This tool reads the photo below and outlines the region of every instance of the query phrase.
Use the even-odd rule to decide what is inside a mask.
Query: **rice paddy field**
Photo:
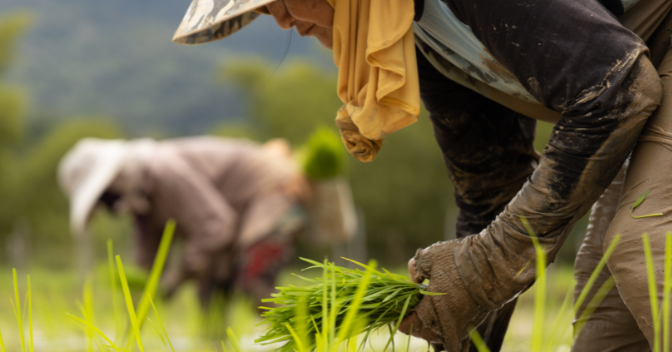
[[[138,351],[137,342],[127,346],[118,336],[126,336],[128,316],[121,287],[111,288],[107,263],[103,262],[93,271],[87,284],[72,271],[52,271],[46,268],[35,268],[27,272],[17,273],[22,311],[25,347],[21,347],[21,339],[13,307],[16,301],[12,271],[9,267],[0,269],[0,329],[6,351],[24,351],[79,352],[114,350],[103,346],[101,339],[91,339],[89,330],[69,314],[83,318],[83,310],[89,310],[92,322],[119,346]],[[223,351],[222,340],[227,351],[236,351],[225,329],[230,327],[235,337],[239,339],[242,351],[270,351],[282,345],[260,346],[253,341],[265,333],[265,326],[255,326],[262,321],[251,303],[241,296],[235,297],[225,309],[217,304],[207,314],[201,310],[197,300],[194,287],[186,286],[169,302],[155,301],[156,309],[170,342],[158,332],[163,330],[152,310],[141,332],[144,351],[186,351],[190,352]],[[521,296],[504,344],[504,351],[530,351],[530,344],[534,322],[534,288]],[[546,318],[549,325],[554,323],[566,293],[573,286],[572,267],[550,267],[547,280]],[[399,333],[395,336],[394,351],[428,351],[425,341],[413,338],[409,340],[407,336]],[[382,329],[378,334],[374,334],[363,350],[368,351],[383,351],[389,339],[388,329]],[[298,267],[285,269],[279,281],[281,286],[306,284],[291,273],[307,274]],[[27,274],[30,274],[32,322],[28,318],[29,310],[26,306]],[[136,305],[141,295],[141,287],[133,287],[133,272],[126,269]],[[569,351],[571,339],[568,333],[559,345],[558,351]],[[566,311],[567,330],[571,332],[570,317]],[[30,338],[29,326],[31,322],[33,347],[28,346]],[[405,268],[396,268],[393,272],[405,274]],[[314,270],[313,276],[319,276],[321,272]]]
[[[216,300],[206,309],[201,309],[192,286],[184,288],[169,302],[162,302],[159,279],[166,262],[173,235],[174,222],[168,222],[153,267],[148,275],[123,264],[123,259],[114,253],[112,241],[108,242],[108,260],[95,268],[85,277],[79,277],[72,271],[56,271],[36,267],[29,273],[6,269],[0,271],[0,352],[67,351],[71,352],[108,351],[233,351],[322,352],[425,351],[429,349],[424,341],[395,332],[402,317],[425,295],[437,293],[425,292],[428,287],[410,282],[403,267],[390,271],[377,267],[375,260],[363,264],[351,261],[355,268],[341,267],[327,261],[321,262],[303,259],[306,265],[285,270],[278,283],[278,292],[262,303],[250,302],[240,295],[232,297],[228,301]],[[620,240],[617,235],[574,304],[572,267],[552,265],[546,269],[545,251],[530,231],[537,253],[535,286],[520,296],[502,351],[570,351],[572,342],[572,313],[574,305],[581,306],[596,277]],[[666,238],[665,273],[665,291],[660,313],[669,316],[672,287],[672,232]],[[657,297],[653,276],[653,265],[648,236],[643,234],[644,251],[649,275],[651,297]],[[652,301],[655,331],[668,331],[670,319],[658,319],[658,302]],[[613,280],[607,280],[587,305],[594,307],[613,286]],[[487,351],[477,333],[472,333],[472,342],[482,352]],[[591,315],[591,309],[582,311],[582,317]],[[264,305],[262,316],[256,308]],[[670,341],[665,333],[664,346]]]

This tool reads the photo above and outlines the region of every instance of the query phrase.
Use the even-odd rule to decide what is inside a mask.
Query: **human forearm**
[[[517,196],[488,228],[476,236],[471,236],[454,250],[458,271],[472,296],[480,305],[495,308],[514,297],[532,283],[535,274],[534,265],[529,265],[530,258],[535,258],[534,249],[520,218],[527,218],[533,230],[548,253],[548,261],[552,261],[574,223],[584,215],[613,179],[633,147],[647,119],[658,105],[661,95],[660,84],[655,71],[646,57],[641,57],[634,66],[618,93],[614,105],[599,115],[587,113],[582,116],[571,117],[567,116],[559,123],[535,173]]]

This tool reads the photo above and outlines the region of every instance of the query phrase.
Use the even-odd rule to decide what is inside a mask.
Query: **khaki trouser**
[[[672,53],[669,36],[672,28],[671,0],[644,0],[619,20],[649,41],[652,52],[651,58],[662,79],[664,92],[661,105],[648,121],[637,145],[634,150],[626,173],[625,167],[593,207],[586,236],[575,261],[576,299],[608,246],[617,234],[623,236],[575,318],[575,329],[584,324],[578,335],[572,351],[651,351],[654,341],[654,331],[648,289],[646,266],[642,236],[645,231],[650,235],[659,302],[662,303],[665,233],[672,230],[672,182],[669,177],[672,166]],[[596,292],[612,275],[616,284],[599,304],[590,308],[595,310],[590,317],[581,319],[580,315]],[[650,188],[649,196],[635,210],[635,216],[663,212],[663,216],[635,219],[630,214],[632,204]]]

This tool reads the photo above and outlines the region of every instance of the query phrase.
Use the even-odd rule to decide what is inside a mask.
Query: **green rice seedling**
[[[115,257],[123,291],[129,315],[131,323],[133,333],[135,337],[138,347],[141,352],[144,352],[144,349],[140,333],[138,320],[136,315],[127,281],[126,280],[124,269],[120,257],[118,255]]]
[[[669,334],[670,330],[670,296],[672,292],[672,233],[667,231],[666,236],[665,256],[664,281],[663,310],[663,351],[670,351],[670,338]]]
[[[167,333],[163,323],[159,315],[155,305],[151,297],[148,296],[148,300],[155,314],[157,320],[161,329],[161,331],[160,332],[156,326],[155,327],[165,346],[167,341],[172,351],[175,352],[175,350],[169,337]],[[150,322],[151,324],[151,319]]]
[[[341,141],[337,135],[329,129],[325,127],[317,130],[312,134],[300,153],[301,164],[305,175],[312,179],[323,179],[332,178],[343,174],[345,170],[346,161]]]
[[[654,331],[654,341],[653,352],[660,352],[660,332],[661,326],[659,318],[658,301],[656,279],[654,272],[653,260],[651,250],[649,236],[646,232],[642,236],[644,249],[649,293]]]
[[[112,240],[108,240],[107,243],[108,265],[110,285],[110,291],[112,303],[114,320],[115,330],[115,336],[120,336],[122,331],[121,323],[118,304],[117,299],[117,277],[115,268],[114,263],[114,253],[113,244]]]
[[[32,294],[30,276],[29,274],[27,277],[27,294],[26,292],[27,300],[26,300],[28,307],[29,332],[29,351],[34,352],[34,346],[33,325],[32,302]]]
[[[489,348],[487,346],[479,333],[476,329],[474,329],[470,332],[469,336],[470,334],[471,343],[476,347],[477,351],[482,352],[490,352]]]
[[[532,351],[541,351],[542,349],[546,301],[546,267],[547,263],[546,256],[546,250],[541,246],[537,237],[526,218],[524,217],[520,217],[522,222],[532,240],[536,254],[536,279],[535,284],[536,288],[535,295],[535,302],[534,321],[531,348]]]
[[[90,329],[107,342],[106,346],[118,352],[127,352],[127,350],[122,349],[115,345],[115,343],[103,333],[100,329],[96,327],[89,321],[82,319],[71,314],[66,314],[71,318],[83,325],[87,328]]]
[[[297,276],[313,285],[302,287],[280,287],[278,293],[263,301],[273,303],[277,306],[273,308],[261,307],[268,310],[261,315],[265,318],[261,325],[268,324],[267,332],[255,341],[263,345],[285,342],[275,351],[299,351],[299,340],[293,337],[291,325],[297,326],[297,312],[301,300],[307,300],[309,321],[307,328],[307,342],[301,341],[307,351],[333,351],[337,345],[358,334],[366,332],[362,346],[371,332],[394,322],[396,328],[408,309],[418,304],[423,294],[432,294],[425,291],[426,286],[412,282],[408,277],[386,271],[382,272],[375,269],[375,261],[367,265],[349,260],[365,270],[353,269],[337,266],[332,263],[321,263],[308,259],[300,258],[313,265],[306,269],[319,268],[323,269],[323,277],[314,279]]]
[[[601,272],[606,265],[607,261],[610,257],[621,239],[621,235],[616,235],[603,255],[598,264],[589,278],[585,286],[576,300],[574,306],[574,316],[577,316],[578,312]],[[574,338],[578,337],[589,317],[597,306],[613,286],[615,282],[612,278],[603,283],[579,317],[578,321],[574,329],[573,336]]]
[[[16,269],[13,269],[13,275],[15,296],[16,304],[12,303],[19,330],[19,333],[21,345],[21,352],[25,352],[25,340],[23,328],[21,307],[20,302],[19,294],[18,281]]]
[[[2,334],[0,331],[0,352],[6,352],[6,350],[2,336]]]
[[[175,221],[170,218],[166,224],[154,262],[141,300],[138,306],[138,329],[141,329],[146,316],[150,307],[150,300],[155,296],[163,269],[168,255],[174,234],[176,225]]]
[[[227,328],[227,335],[229,338],[231,342],[234,349],[234,352],[244,352],[244,351],[240,342],[240,341],[236,335],[231,328]]]

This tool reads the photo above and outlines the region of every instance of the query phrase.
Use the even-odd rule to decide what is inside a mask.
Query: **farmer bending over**
[[[196,44],[227,37],[263,13],[272,15],[282,29],[296,28],[299,35],[316,37],[324,46],[333,49],[335,63],[339,68],[337,92],[344,105],[337,113],[336,121],[348,151],[362,161],[373,161],[385,136],[416,121],[422,100],[429,113],[455,192],[460,211],[457,223],[458,239],[435,244],[418,252],[409,265],[413,280],[430,279],[429,290],[447,294],[440,296],[426,296],[405,320],[403,330],[428,340],[437,350],[466,351],[469,347],[469,331],[478,325],[491,350],[499,350],[517,296],[532,285],[535,275],[535,248],[520,218],[526,217],[552,262],[575,222],[585,214],[615,178],[627,157],[633,153],[622,191],[615,185],[619,207],[612,214],[596,212],[591,223],[605,222],[578,255],[576,273],[581,288],[603,251],[617,233],[624,237],[607,264],[617,284],[606,301],[617,304],[598,308],[598,319],[590,319],[574,347],[576,351],[648,351],[654,339],[641,234],[650,233],[655,262],[663,264],[664,232],[672,229],[670,173],[672,166],[672,95],[670,39],[672,1],[666,0],[249,0],[194,0],[174,38],[177,43]],[[532,147],[536,122],[529,117],[557,123],[542,157]],[[629,214],[634,201],[651,188],[651,192],[634,214],[664,213],[660,216],[636,219]],[[657,277],[658,292],[662,292],[662,275]]]
[[[176,237],[184,243],[180,266],[167,273],[164,282],[167,295],[172,295],[188,278],[196,281],[200,300],[205,306],[214,291],[230,293],[235,286],[253,299],[255,307],[273,291],[278,273],[290,257],[296,233],[303,227],[305,218],[303,206],[309,193],[305,180],[294,164],[290,147],[285,141],[274,140],[262,146],[249,141],[204,137],[157,141],[146,139],[128,141],[91,139],[81,140],[62,160],[59,166],[59,182],[71,201],[71,226],[76,235],[84,237],[88,223],[97,205],[103,205],[113,213],[131,215],[135,221],[134,253],[137,263],[148,270],[152,266],[166,222],[172,218],[176,221]]]

